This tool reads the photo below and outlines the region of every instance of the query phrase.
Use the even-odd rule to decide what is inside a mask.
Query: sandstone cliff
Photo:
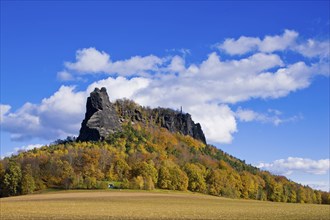
[[[85,119],[83,120],[79,135],[77,139],[79,141],[93,141],[104,140],[110,134],[115,132],[121,130],[120,120],[114,106],[110,103],[108,95],[104,86],[101,90],[97,88],[93,91],[87,99]]]
[[[110,103],[105,87],[100,90],[96,88],[91,94],[87,101],[85,118],[82,123],[78,140],[83,141],[93,141],[104,140],[110,134],[121,130],[121,123],[126,122],[131,122],[133,123],[138,122],[146,124],[160,126],[165,128],[172,132],[178,132],[185,135],[188,135],[206,144],[206,140],[200,124],[193,121],[190,114],[166,108],[158,108],[152,109],[148,107],[143,107],[129,100],[118,100],[114,103]]]

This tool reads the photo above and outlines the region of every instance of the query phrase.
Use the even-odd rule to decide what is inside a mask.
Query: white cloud
[[[105,72],[112,74],[119,73],[117,74],[124,75],[141,75],[146,74],[146,72],[154,71],[158,70],[158,65],[162,64],[163,60],[162,59],[158,57],[153,55],[143,57],[139,56],[130,57],[132,58],[126,60],[113,62],[109,64]]]
[[[194,102],[197,102],[199,98],[205,101],[211,101],[221,103],[235,103],[248,100],[252,98],[277,98],[285,96],[294,91],[308,87],[314,72],[314,67],[308,66],[304,63],[300,62],[277,69],[273,72],[267,70],[278,67],[282,65],[281,59],[276,55],[256,54],[250,57],[242,59],[222,62],[216,53],[212,53],[208,58],[199,65],[194,64],[183,71],[177,76],[164,76],[159,79],[163,83],[158,83],[156,89],[159,94],[161,89],[170,90],[162,94],[168,96],[175,92],[176,96],[184,95],[189,99],[188,93],[192,97]]]
[[[95,82],[88,86],[87,90],[87,94],[93,91],[96,87],[101,88],[101,87],[105,87],[107,88],[107,92],[111,101],[115,101],[116,99],[125,98],[131,99],[131,98],[135,97],[136,94],[143,89],[145,89],[149,86],[150,80],[146,78],[139,77],[128,79],[121,77],[113,78],[109,77],[109,78]]]
[[[141,75],[151,71],[155,71],[158,69],[158,65],[163,64],[164,60],[158,57],[153,55],[145,56],[146,57],[136,56],[132,57],[129,59],[116,61],[114,62],[110,60],[110,55],[103,51],[99,51],[94,48],[84,48],[76,52],[76,62],[73,63],[69,62],[65,62],[65,67],[71,70],[76,71],[82,74],[99,73],[115,74],[124,75],[134,75],[138,74]],[[67,72],[63,71],[59,73]]]
[[[177,51],[180,52],[183,56],[184,58],[186,55],[190,55],[191,54],[191,50],[190,49],[182,48]]]
[[[269,114],[270,113],[274,113],[272,114],[279,115],[277,116],[284,114],[282,112],[276,109],[268,109]]]
[[[322,58],[322,60],[317,63],[316,63],[312,65],[313,71],[315,74],[316,75],[323,75],[327,77],[329,77],[330,75],[329,60],[324,59],[324,61]]]
[[[306,181],[300,182],[301,184],[310,186],[311,188],[324,191],[329,192],[330,192],[330,184],[329,180],[327,181]]]
[[[182,57],[178,56],[174,56],[171,61],[171,62],[168,67],[168,70],[174,72],[183,72],[185,69],[185,61]]]
[[[71,86],[61,86],[59,90],[55,94],[48,98],[43,99],[41,103],[38,107],[38,114],[40,118],[40,122],[43,127],[52,128],[51,131],[55,132],[62,136],[61,131],[63,130],[69,135],[75,135],[80,126],[81,121],[85,112],[85,105],[87,94],[86,92],[74,92],[75,87]]]
[[[20,147],[14,148],[14,153],[18,153],[18,152],[31,150],[35,148],[39,148],[46,145],[41,144],[31,144],[29,145],[28,145]]]
[[[61,81],[73,81],[74,79],[74,77],[69,72],[65,71],[61,71],[57,73],[57,79]]]
[[[258,168],[268,170],[276,174],[283,175],[290,175],[294,172],[303,172],[311,174],[320,175],[325,174],[329,171],[330,167],[330,160],[328,159],[313,160],[311,159],[306,158],[290,157],[286,158],[288,159],[283,159],[275,160],[274,162],[270,163],[259,163],[257,166]]]
[[[15,155],[19,153],[19,152],[23,152],[34,149],[35,148],[39,148],[46,145],[41,144],[29,144],[31,145],[21,146],[23,147],[18,147],[14,148],[14,151],[13,152],[9,152],[5,154],[0,156],[1,160],[2,159],[5,157],[10,157],[11,155]]]
[[[281,117],[282,113],[282,112],[279,111],[274,109],[268,109],[268,113],[259,113],[249,109],[242,109],[240,106],[235,113],[236,118],[243,122],[248,122],[255,121],[263,123],[271,123],[277,126],[278,125],[287,122],[292,122],[298,120],[302,118],[301,116],[294,116],[287,118]]]
[[[262,40],[257,37],[250,37],[242,36],[237,39],[231,38],[226,39],[223,43],[215,45],[218,49],[222,50],[231,55],[242,55],[250,52],[257,51],[268,53],[271,53],[277,51],[291,50],[301,54],[306,57],[312,58],[313,57],[319,57],[329,59],[329,53],[330,47],[329,40],[320,41],[312,39],[309,39],[305,41],[298,42],[298,38],[299,34],[295,31],[291,30],[285,30],[282,35],[266,36]]]
[[[83,73],[90,73],[105,72],[103,71],[107,68],[109,61],[110,63],[110,56],[104,52],[103,51],[99,51],[94,48],[83,48],[85,49],[78,50],[76,53],[76,61],[75,63],[65,62],[65,66],[69,69],[77,71]]]
[[[308,42],[298,45],[295,46],[294,49],[303,55],[307,57],[315,57],[320,56],[321,58],[325,58],[329,59],[329,55],[330,45],[329,40],[322,41],[312,40],[314,39],[310,39],[306,41]]]
[[[249,122],[254,120],[258,120],[256,119],[260,118],[260,114],[255,112],[251,110],[248,110],[239,108],[236,112],[236,115],[238,119],[245,122]]]
[[[0,122],[1,122],[6,114],[10,111],[11,107],[10,105],[6,105],[0,104]]]
[[[40,123],[39,118],[36,114],[36,106],[30,103],[25,103],[24,105],[15,112],[13,114],[12,112],[8,113],[2,118],[1,122],[1,126],[3,130],[10,132],[13,139],[20,139],[22,133],[39,135],[40,128],[39,127]]]
[[[259,50],[263,52],[268,52],[281,51],[286,49],[292,45],[294,45],[297,38],[299,34],[297,32],[290,30],[285,30],[282,36],[265,36],[264,40],[257,46],[259,46]]]
[[[40,137],[49,140],[56,139],[60,137],[63,138],[69,135],[75,135],[79,129],[84,113],[84,108],[87,95],[85,92],[75,92],[73,86],[61,86],[59,90],[55,94],[48,98],[43,99],[40,104],[25,103],[21,108],[14,112],[7,113],[1,122],[1,126],[3,130],[11,133],[11,138],[14,140],[23,140],[30,139],[34,137]]]
[[[203,131],[206,135],[207,141],[216,142],[227,143],[231,143],[233,139],[233,133],[237,132],[237,126],[234,114],[228,106],[223,104],[222,105],[210,104],[205,104],[201,105],[188,106],[187,110],[192,116],[194,121],[201,123]]]
[[[257,50],[258,46],[261,42],[260,38],[256,38],[252,37],[241,36],[240,38],[236,40],[232,38],[226,39],[223,43],[218,45],[218,48],[223,50],[232,55],[239,55],[244,54],[251,51]]]
[[[256,53],[249,57],[241,59],[235,59],[227,61],[221,61],[219,55],[213,51],[208,57],[208,58],[201,63],[199,69],[200,74],[199,75],[200,78],[215,78],[219,80],[228,80],[228,76],[232,79],[236,77],[240,77],[240,78],[249,76],[253,77],[258,74],[269,69],[277,67],[283,66],[283,62],[278,55],[270,54]]]
[[[282,36],[277,35],[273,36],[265,36],[263,40],[257,37],[250,37],[242,36],[236,40],[232,38],[226,39],[222,44],[218,44],[218,48],[223,50],[232,55],[241,55],[253,51],[258,50],[262,52],[267,52],[282,51],[295,44],[296,38],[300,35],[296,32],[291,30],[285,30]]]

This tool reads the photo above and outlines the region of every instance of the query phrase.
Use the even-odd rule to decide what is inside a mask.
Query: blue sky
[[[55,139],[77,134],[85,109],[85,99],[95,86],[107,86],[111,100],[125,97],[133,99],[143,105],[178,108],[182,105],[184,110],[191,113],[195,121],[200,121],[209,142],[247,162],[316,188],[329,189],[329,1],[262,2],[258,1],[236,2],[189,1],[177,2],[82,2],[1,1],[1,156],[6,155],[20,148],[25,149],[49,143]]]

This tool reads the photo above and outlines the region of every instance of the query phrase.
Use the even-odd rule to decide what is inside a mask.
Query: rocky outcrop
[[[110,134],[121,130],[120,120],[114,106],[110,103],[106,88],[102,87],[101,90],[97,88],[93,91],[87,99],[85,119],[83,120],[79,135],[77,139],[79,141],[97,141],[106,139]]]
[[[158,108],[152,109],[148,107],[143,107],[130,100],[118,100],[114,103],[111,103],[105,88],[100,89],[96,88],[90,95],[87,100],[85,119],[83,121],[79,136],[76,140],[81,141],[97,141],[106,139],[110,134],[121,130],[121,123],[126,122],[138,122],[145,124],[159,126],[165,128],[174,133],[178,132],[184,135],[188,135],[206,144],[206,140],[200,124],[193,121],[190,114],[166,108]]]
[[[137,104],[130,100],[117,100],[114,104],[121,120],[122,121],[126,121],[139,122],[158,125],[165,128],[174,133],[178,132],[185,135],[188,135],[196,139],[201,141],[206,144],[206,139],[200,124],[193,121],[190,114],[186,113],[182,113],[182,111],[177,111],[167,108],[160,108],[151,109],[147,107],[143,107]]]
[[[153,110],[153,114],[152,114],[155,119],[156,123],[172,132],[178,132],[185,135],[188,135],[196,139],[201,141],[206,144],[206,139],[200,124],[193,121],[190,114],[181,112],[175,111],[171,109],[158,108]]]

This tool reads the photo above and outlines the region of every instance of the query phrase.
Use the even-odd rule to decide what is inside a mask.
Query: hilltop
[[[188,135],[206,144],[206,139],[200,124],[193,121],[190,114],[176,111],[168,108],[162,108],[160,107],[153,109],[147,107],[143,107],[130,100],[118,100],[114,103],[110,102],[106,89],[104,87],[100,89],[96,88],[90,95],[87,100],[85,119],[83,120],[79,135],[77,139],[79,141],[95,141],[104,140],[111,134],[122,130],[121,124],[130,123],[141,123],[145,125],[150,125],[159,126],[165,128],[171,132],[178,132],[184,135]]]
[[[119,100],[111,104],[106,90],[103,88],[94,90],[87,100],[85,117],[77,140],[71,138],[43,147],[18,154],[0,161],[1,197],[32,193],[47,188],[80,189],[88,189],[107,188],[110,182],[115,188],[152,190],[156,188],[163,189],[198,192],[218,196],[281,202],[330,204],[330,194],[298,184],[282,176],[277,176],[247,164],[242,160],[238,159],[207,143],[201,125],[194,122],[188,113],[162,108],[153,109],[141,106],[130,100]]]

